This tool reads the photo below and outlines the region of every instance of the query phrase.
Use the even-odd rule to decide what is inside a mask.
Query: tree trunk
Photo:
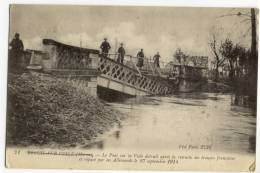
[[[248,87],[249,94],[251,97],[251,99],[256,100],[257,82],[257,66],[258,62],[257,47],[256,29],[256,18],[255,9],[253,8],[251,8],[251,30],[252,28],[251,35],[251,52],[249,64],[249,73],[250,77],[249,82],[249,89]]]
[[[229,77],[231,82],[233,82],[234,76],[234,70],[233,63],[230,59],[229,61],[230,67]]]
[[[219,70],[218,72],[219,67],[219,63],[217,61],[216,65],[215,74],[215,81],[218,82],[219,78]]]

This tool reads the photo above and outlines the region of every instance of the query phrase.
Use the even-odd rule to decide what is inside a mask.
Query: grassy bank
[[[65,80],[52,77],[40,74],[27,74],[19,75],[9,74],[8,85],[8,96],[7,119],[7,145],[19,145],[23,146],[34,145],[46,145],[73,146],[83,144],[94,138],[99,134],[102,134],[123,118],[121,114],[105,106],[105,104],[99,100],[89,95],[85,92],[73,86]]]

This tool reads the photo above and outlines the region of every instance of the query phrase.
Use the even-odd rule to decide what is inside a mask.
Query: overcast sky
[[[104,37],[107,37],[112,47],[113,53],[117,43],[123,42],[126,49],[127,54],[135,55],[140,48],[143,48],[146,56],[153,56],[158,50],[162,57],[162,61],[170,61],[177,48],[181,48],[185,52],[190,55],[212,56],[208,45],[210,32],[212,32],[212,28],[223,28],[218,32],[220,40],[229,37],[234,41],[248,47],[250,46],[250,21],[244,16],[235,16],[219,17],[220,15],[233,14],[240,12],[249,13],[250,9],[212,8],[185,8],[163,7],[143,7],[101,6],[52,6],[13,5],[10,9],[10,41],[13,37],[15,32],[19,32],[26,48],[41,50],[42,38],[50,38],[68,44],[79,46],[82,39],[82,47],[98,49]]]

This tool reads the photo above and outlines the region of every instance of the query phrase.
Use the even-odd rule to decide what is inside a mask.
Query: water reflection
[[[172,96],[162,97],[143,97],[131,98],[119,103],[110,103],[109,105],[128,115],[128,118],[119,125],[113,130],[101,137],[102,144],[102,148],[114,148],[151,149],[178,149],[179,145],[184,144],[200,145],[203,144],[212,146],[213,151],[221,151],[241,153],[255,153],[256,121],[255,112],[248,103],[248,97],[236,96],[229,94],[192,93],[187,94],[180,94]]]
[[[233,105],[240,106],[249,107],[249,96],[237,95],[232,95],[231,98],[231,104]]]

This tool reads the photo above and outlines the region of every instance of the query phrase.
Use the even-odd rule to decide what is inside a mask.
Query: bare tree
[[[220,51],[221,55],[228,60],[229,64],[230,71],[229,72],[229,76],[232,81],[234,77],[234,68],[235,64],[234,63],[236,60],[236,55],[234,53],[233,47],[233,43],[230,39],[226,39],[222,44],[221,42]]]
[[[219,67],[221,62],[221,58],[219,52],[219,46],[217,42],[217,36],[216,32],[213,32],[212,31],[211,36],[209,43],[210,48],[214,56],[214,61],[213,61],[215,65],[215,81],[218,81],[219,79]]]

